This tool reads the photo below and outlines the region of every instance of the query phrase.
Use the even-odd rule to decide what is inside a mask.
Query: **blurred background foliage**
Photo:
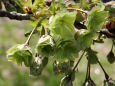
[[[52,62],[50,61],[47,66],[43,71],[42,75],[34,77],[29,74],[29,69],[22,65],[23,66],[18,66],[18,65],[12,62],[9,62],[6,57],[6,51],[12,46],[16,44],[20,44],[25,42],[27,38],[24,35],[24,33],[29,31],[33,28],[28,24],[30,22],[24,21],[19,21],[11,20],[4,18],[0,18],[0,86],[59,86],[60,79],[64,76],[62,75],[54,75],[52,66]],[[98,55],[99,58],[102,64],[110,76],[115,80],[115,63],[113,64],[109,64],[106,58],[106,56],[110,50],[111,48],[112,43],[111,39],[107,39],[106,38],[105,43],[101,44],[97,44],[93,45],[92,46],[93,49],[99,52]],[[76,71],[76,77],[74,82],[74,86],[81,86],[84,81],[85,77],[87,61],[85,57],[84,57],[80,63],[77,70]],[[91,65],[91,76],[93,80],[94,80],[97,85],[97,86],[101,86],[102,83],[104,79],[104,75],[101,69],[98,64],[94,65]],[[33,35],[33,37],[30,43],[31,45],[35,45],[37,43],[38,35]],[[52,59],[53,58],[49,59],[52,60]],[[34,47],[33,48],[34,50]],[[77,62],[77,59],[76,60]]]

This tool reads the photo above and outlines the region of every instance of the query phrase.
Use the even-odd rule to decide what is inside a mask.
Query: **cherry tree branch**
[[[24,14],[13,12],[9,12],[1,10],[0,11],[0,17],[8,17],[9,19],[20,20],[30,20],[30,16],[26,14]]]
[[[99,33],[103,34],[110,38],[114,38],[115,40],[115,34],[114,34],[110,32],[106,29],[102,29]]]

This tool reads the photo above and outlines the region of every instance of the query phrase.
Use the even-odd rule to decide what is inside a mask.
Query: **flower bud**
[[[48,58],[46,57],[36,57],[35,61],[33,63],[30,67],[30,74],[36,76],[40,75],[42,72],[44,68],[47,64],[48,62]]]
[[[70,60],[66,61],[60,62],[59,61],[55,61],[53,65],[53,69],[55,74],[66,73],[70,72],[73,66],[74,62]]]
[[[90,79],[86,80],[86,82],[81,86],[96,86],[96,85],[93,80]]]

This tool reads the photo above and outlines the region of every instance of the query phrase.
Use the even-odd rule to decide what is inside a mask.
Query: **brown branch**
[[[115,34],[110,32],[106,29],[102,29],[99,33],[106,35],[108,38],[115,38]]]
[[[30,20],[30,16],[26,14],[24,14],[13,12],[9,12],[1,10],[0,11],[0,17],[8,17],[9,19],[20,20]]]

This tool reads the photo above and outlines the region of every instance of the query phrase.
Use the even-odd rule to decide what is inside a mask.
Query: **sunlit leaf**
[[[101,4],[99,5],[94,7],[88,15],[86,22],[87,29],[91,31],[93,33],[95,33],[101,29],[105,21],[108,17],[108,12],[103,10],[105,9],[103,8],[105,8],[103,4]]]
[[[49,27],[51,31],[52,36],[59,36],[65,39],[73,39],[74,38],[75,30],[74,31],[73,26],[76,16],[76,12],[69,12],[65,11],[61,11],[57,13],[52,19],[51,24],[50,22],[50,27]]]
[[[93,39],[95,34],[90,33],[89,30],[82,29],[77,32],[76,33],[74,37],[76,41],[76,46],[78,51],[83,50],[90,47],[90,46],[93,42]]]

